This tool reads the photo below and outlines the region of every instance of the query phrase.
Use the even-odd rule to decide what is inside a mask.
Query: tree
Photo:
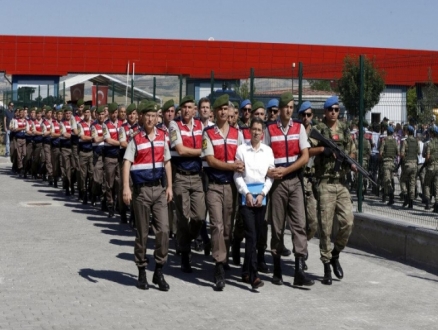
[[[359,59],[346,56],[344,60],[344,65],[341,78],[339,79],[337,87],[343,103],[350,114],[355,116],[359,115],[360,95],[360,70]],[[374,60],[371,60],[364,57],[364,106],[365,112],[370,110],[379,102],[381,92],[385,89],[384,72],[377,68]]]
[[[417,122],[418,118],[417,93],[415,87],[412,87],[407,90],[407,101],[406,99],[407,105],[407,111],[408,119],[412,119]]]
[[[239,85],[234,85],[234,89],[236,93],[237,94],[243,99],[249,99],[250,97],[250,85],[247,79],[246,81],[245,81]],[[255,93],[255,86],[254,88],[254,95]]]
[[[17,91],[18,101],[27,102],[31,101],[32,95],[35,91],[35,88],[29,87],[19,87]]]
[[[311,90],[326,91],[333,91],[329,80],[308,80],[309,85],[311,89]]]
[[[419,119],[420,123],[426,124],[430,123],[433,114],[433,109],[438,107],[438,87],[433,83],[432,72],[429,68],[428,77],[428,81],[423,91],[423,96],[420,102],[421,107],[421,111],[419,115]]]

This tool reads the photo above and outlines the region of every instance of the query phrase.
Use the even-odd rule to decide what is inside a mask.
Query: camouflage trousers
[[[322,262],[327,263],[331,260],[332,254],[331,238],[333,223],[336,214],[339,226],[339,231],[335,233],[334,244],[337,251],[342,251],[346,246],[353,227],[353,221],[354,219],[350,194],[346,185],[336,179],[322,179],[317,186],[318,223],[320,239],[320,253]]]
[[[403,163],[402,176],[400,179],[400,184],[402,192],[408,193],[409,199],[415,200],[415,197],[416,178],[417,172],[417,165],[416,161],[409,161],[404,164]],[[407,189],[406,187],[407,184]]]
[[[428,199],[432,198],[431,197],[431,191],[432,183],[435,187],[438,187],[438,164],[435,163],[428,166],[427,165],[426,172],[424,182],[424,197]]]
[[[384,191],[384,194],[388,196],[389,195],[394,193],[393,178],[394,164],[393,160],[385,160],[383,163],[383,176],[382,183]]]
[[[313,188],[314,188],[314,184],[310,178],[304,176],[304,191],[305,195],[304,196],[306,204],[306,228],[307,240],[313,238],[317,230],[318,225],[317,214],[317,201],[316,201]]]

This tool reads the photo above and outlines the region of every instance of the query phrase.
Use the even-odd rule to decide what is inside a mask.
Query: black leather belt
[[[214,184],[223,185],[227,185],[232,183],[232,181],[224,182],[217,181],[213,180],[209,180],[209,183]]]
[[[183,175],[198,175],[201,173],[199,172],[194,172],[182,170],[178,168],[175,169],[176,173]]]
[[[158,180],[147,182],[141,183],[143,184],[134,185],[135,188],[148,187],[153,187],[161,185],[161,182],[158,178]]]

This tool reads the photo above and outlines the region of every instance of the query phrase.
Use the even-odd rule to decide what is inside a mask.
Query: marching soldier
[[[345,181],[345,176],[346,172],[351,170],[356,171],[356,165],[348,166],[346,162],[342,164],[340,171],[336,172],[334,171],[336,160],[331,149],[323,146],[317,141],[311,138],[312,147],[310,150],[310,156],[315,156],[315,175],[318,179],[317,185],[318,219],[318,229],[320,237],[320,248],[321,260],[324,265],[324,277],[321,284],[332,285],[331,269],[329,265],[332,265],[335,275],[338,279],[342,279],[344,274],[339,261],[339,254],[345,247],[352,230],[354,217],[353,217],[351,197]],[[337,95],[328,98],[324,104],[324,119],[313,128],[317,130],[325,137],[332,140],[340,148],[351,157],[355,157],[356,151],[347,126],[338,120],[339,112],[339,103]],[[339,231],[335,234],[334,247],[332,250],[331,239],[332,229],[335,213],[339,223]]]
[[[60,138],[61,152],[62,165],[61,166],[63,181],[63,186],[65,190],[66,196],[73,195],[75,191],[74,186],[72,179],[72,147],[71,136],[73,129],[71,125],[72,112],[69,106],[64,106],[64,117],[61,123],[61,134]]]
[[[10,129],[14,132],[15,138],[15,147],[17,166],[17,170],[21,178],[24,174],[24,160],[26,156],[26,134],[25,136],[27,126],[27,122],[25,118],[25,112],[23,108],[19,107],[16,109],[19,110],[19,118],[11,120],[12,129]]]
[[[43,134],[42,129],[43,131],[42,109],[38,108],[36,111],[36,119],[32,123],[32,132],[34,136],[34,146],[32,154],[32,170],[31,172],[33,177],[36,178],[41,174],[42,166],[42,161],[41,163],[42,158]]]
[[[104,165],[103,156],[104,141],[103,132],[103,128],[105,117],[104,106],[102,105],[97,108],[96,112],[97,118],[91,125],[92,146],[93,152],[93,178],[92,193],[91,204],[95,207],[97,195],[105,194]],[[102,211],[105,207],[104,200],[102,200]]]
[[[25,133],[26,143],[26,155],[24,159],[24,177],[26,180],[27,176],[27,175],[30,171],[32,167],[32,155],[34,147],[34,135],[32,130],[32,126],[33,122],[36,118],[36,112],[35,108],[31,108],[30,114],[26,119],[26,129]]]
[[[250,121],[252,106],[251,101],[248,99],[246,99],[242,101],[240,105],[241,116],[238,121],[238,124],[239,128],[245,127],[249,127],[250,125]]]
[[[70,121],[70,125],[72,129],[71,138],[71,174],[72,194],[74,194],[74,190],[73,186],[75,182],[77,182],[77,186],[79,193],[79,200],[82,200],[82,191],[81,189],[82,185],[81,180],[81,170],[79,160],[79,144],[78,123],[82,120],[83,116],[84,103],[83,99],[79,99],[77,103],[76,115],[71,115]]]
[[[119,109],[126,111],[127,119],[126,123],[123,123],[119,130],[119,140],[121,148],[119,156],[120,164],[120,171],[124,170],[123,169],[123,161],[125,152],[128,144],[133,138],[139,132],[140,128],[137,121],[137,105],[133,103],[128,106],[126,110],[124,107]],[[123,174],[120,177],[119,187],[122,189],[119,189],[119,206],[121,218],[121,223],[127,223],[126,209],[127,209],[126,205],[123,201]],[[134,213],[131,208],[131,222],[134,226],[133,218],[134,219],[133,215]],[[130,178],[130,186],[132,189],[132,181]]]
[[[204,170],[209,179],[208,190],[206,195],[207,205],[210,217],[211,228],[212,254],[215,261],[214,281],[216,290],[221,291],[225,286],[225,279],[224,266],[227,262],[228,253],[229,249],[235,212],[236,190],[233,179],[234,171],[240,172],[244,172],[244,162],[234,160],[238,145],[242,144],[243,140],[240,132],[235,128],[228,125],[228,108],[229,96],[225,94],[217,98],[214,103],[213,107],[216,119],[216,124],[205,129],[203,135],[202,156],[205,160],[204,165]]]
[[[136,265],[139,271],[137,288],[145,290],[149,288],[146,276],[146,268],[147,264],[146,251],[151,210],[154,217],[153,228],[156,235],[154,256],[156,264],[152,282],[158,286],[161,291],[169,291],[169,286],[163,275],[162,269],[167,260],[169,240],[169,230],[167,210],[166,204],[172,200],[172,177],[170,159],[170,154],[165,131],[155,127],[158,107],[155,103],[149,103],[143,110],[143,129],[129,142],[124,156],[123,177],[123,197],[125,204],[129,205],[132,201],[137,226],[134,252]],[[165,172],[167,177],[167,188],[164,187],[162,181]],[[129,183],[129,176],[131,176],[134,188],[132,193]]]
[[[120,143],[118,137],[118,131],[121,126],[118,117],[118,106],[115,102],[108,105],[108,110],[110,118],[106,120],[102,127],[104,139],[104,150],[103,148],[106,192],[105,195],[109,213],[108,217],[114,217],[115,207],[114,199],[117,191],[120,173],[119,168],[118,160],[120,148]]]
[[[77,124],[77,128],[79,140],[78,142],[79,160],[79,166],[80,168],[81,180],[77,182],[80,183],[81,196],[83,199],[83,204],[87,204],[88,200],[88,189],[92,184],[92,179],[94,170],[93,161],[93,152],[91,128],[92,123],[91,118],[91,113],[89,105],[83,107],[83,119]]]
[[[395,129],[391,126],[387,126],[387,136],[380,145],[379,152],[383,165],[383,177],[382,182],[384,191],[382,198],[382,202],[386,202],[386,197],[389,196],[389,200],[388,205],[394,205],[394,187],[393,182],[394,162],[394,158],[399,156],[399,152],[398,150],[397,143],[393,135]]]
[[[195,112],[195,99],[191,96],[187,96],[182,99],[180,104],[181,112],[181,118],[171,121],[169,127],[173,175],[173,193],[178,219],[178,226],[177,237],[179,248],[181,252],[181,271],[191,274],[192,270],[190,263],[191,241],[199,235],[205,216],[206,211],[203,187],[201,176],[202,164],[201,158],[203,125],[200,120],[194,118]]]
[[[61,134],[62,126],[63,110],[60,108],[56,110],[56,117],[52,120],[51,127],[51,135],[50,133],[51,141],[51,156],[53,172],[54,187],[57,188],[58,186],[58,179],[62,174],[61,163],[62,165],[61,142]]]
[[[308,279],[304,271],[304,259],[307,255],[306,219],[305,215],[303,189],[300,180],[301,170],[309,160],[309,144],[304,126],[292,120],[292,116],[294,105],[294,100],[292,92],[286,92],[281,95],[279,103],[279,116],[276,122],[269,123],[265,130],[264,143],[273,149],[275,169],[268,169],[268,176],[275,179],[270,193],[272,222],[271,251],[274,261],[274,267],[272,283],[278,285],[283,285],[281,262],[281,254],[284,249],[284,229],[287,221],[291,230],[295,256],[295,268],[294,285],[304,286],[310,286],[314,284],[313,280]]]
[[[408,184],[408,189],[403,206],[404,208],[407,204],[409,209],[413,209],[413,201],[415,198],[416,176],[417,174],[417,158],[420,152],[420,147],[418,142],[414,136],[414,128],[410,124],[407,128],[408,137],[402,142],[400,154],[401,158],[403,175],[405,179],[405,185]]]
[[[48,177],[48,181],[49,185],[53,185],[53,171],[51,155],[51,139],[50,134],[51,136],[52,114],[52,108],[46,105],[45,116],[42,123],[42,127],[43,139],[42,138],[44,159],[45,171]]]
[[[436,187],[438,187],[438,130],[438,126],[433,126],[429,129],[430,135],[430,140],[425,146],[423,153],[425,160],[426,171],[424,183],[424,195],[426,202],[425,210],[430,210],[431,190],[432,184]],[[433,209],[433,213],[438,213],[438,203],[435,197],[435,203]]]

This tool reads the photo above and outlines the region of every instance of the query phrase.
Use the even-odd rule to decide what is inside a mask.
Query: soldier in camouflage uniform
[[[401,168],[401,173],[399,179],[401,193],[400,194],[400,198],[403,202],[404,200],[403,206],[404,206],[408,205],[409,200],[407,196],[407,181],[406,172],[404,171],[402,166],[400,166]],[[408,134],[408,125],[404,125],[403,128],[403,136],[400,141],[400,145],[404,143],[404,142],[407,138]]]
[[[425,205],[426,203],[425,209],[428,210],[430,209],[431,192],[431,187],[433,183],[437,188],[438,186],[438,127],[430,127],[430,141],[425,145],[423,153],[425,160],[426,167],[426,171],[424,183],[424,189]],[[435,197],[435,202],[433,212],[438,213],[438,204]]]
[[[321,145],[319,141],[310,138],[312,147],[310,150],[310,156],[315,156],[315,175],[318,180],[316,185],[317,189],[318,223],[320,239],[320,248],[321,260],[324,265],[324,276],[322,283],[328,285],[332,285],[331,264],[335,275],[338,279],[343,279],[343,271],[339,262],[339,254],[345,248],[352,230],[354,220],[350,193],[346,185],[345,176],[349,170],[357,171],[356,167],[345,162],[341,166],[340,171],[334,172],[335,162],[335,158],[332,150]],[[334,141],[344,152],[352,157],[356,156],[356,149],[353,142],[348,128],[345,124],[338,121],[339,111],[339,102],[337,96],[332,96],[325,101],[324,108],[325,116],[322,122],[318,123],[314,129],[318,130],[323,136]],[[331,243],[332,225],[336,214],[339,224],[339,229],[334,238],[334,249],[332,249]]]
[[[369,163],[371,155],[371,149],[372,151],[371,142],[372,132],[368,130],[369,125],[367,121],[365,119],[363,122],[364,131],[363,140],[363,156],[362,167],[366,170],[368,171],[369,167]],[[367,191],[368,181],[367,179],[363,177],[362,182],[363,180],[363,195],[366,195]]]
[[[418,156],[420,152],[420,147],[418,142],[414,136],[414,127],[410,125],[407,127],[408,135],[407,139],[402,142],[401,147],[400,154],[401,158],[403,175],[406,180],[405,182],[408,184],[408,192],[405,196],[403,207],[407,205],[409,209],[413,209],[413,201],[415,198],[415,191],[417,170],[417,166]]]
[[[384,191],[382,198],[382,202],[386,202],[386,197],[389,196],[389,200],[388,205],[394,205],[394,189],[393,180],[394,162],[394,158],[399,155],[397,143],[393,135],[395,129],[391,126],[388,126],[387,131],[387,136],[382,142],[379,149],[379,153],[382,161],[383,172],[383,176],[382,181]]]

